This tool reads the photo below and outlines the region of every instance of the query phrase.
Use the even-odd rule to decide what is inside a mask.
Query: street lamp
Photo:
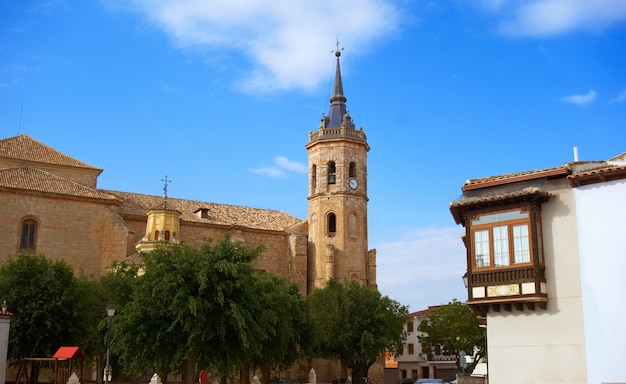
[[[462,277],[464,284],[465,288],[468,288],[469,281],[469,277],[467,271]]]
[[[112,318],[115,313],[115,307],[112,302],[107,306],[106,310],[109,321],[107,340],[106,362],[105,369],[105,383],[108,384],[111,372],[110,365],[110,356],[111,334],[111,330]]]

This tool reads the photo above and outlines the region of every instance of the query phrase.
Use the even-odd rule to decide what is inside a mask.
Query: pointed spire
[[[334,99],[341,98],[343,99],[344,104],[347,99],[346,99],[343,93],[343,88],[341,76],[340,65],[340,58],[341,52],[337,50],[335,54],[337,58],[335,76],[334,88],[333,95],[330,100],[332,104]]]
[[[333,94],[330,99],[331,104],[326,127],[333,128],[340,127],[343,121],[343,117],[347,112],[346,104],[347,99],[344,95],[340,68],[340,59],[341,53],[339,47],[339,43],[337,40],[337,48],[334,52],[336,57],[336,67]]]

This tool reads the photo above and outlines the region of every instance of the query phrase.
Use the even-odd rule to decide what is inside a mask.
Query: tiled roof
[[[504,184],[546,177],[563,176],[567,175],[569,171],[566,165],[562,166],[522,172],[495,176],[491,176],[468,180],[464,185],[462,189],[464,191]]]
[[[60,177],[48,172],[27,166],[3,169],[0,170],[0,187],[35,191],[80,197],[108,200],[115,200],[114,196],[72,181]]]
[[[450,203],[450,210],[457,224],[463,223],[463,212],[472,209],[476,209],[480,207],[496,206],[501,205],[504,201],[513,202],[530,201],[543,202],[549,200],[553,195],[544,191],[537,187],[526,187],[522,189],[490,194],[481,194],[476,196],[463,198]]]
[[[209,223],[224,225],[241,226],[249,228],[267,230],[282,231],[302,220],[295,217],[279,211],[247,207],[180,199],[167,197],[167,209],[176,210],[182,213],[181,219],[188,222]],[[115,196],[123,202],[120,210],[121,214],[145,216],[147,211],[163,204],[163,197],[128,192],[110,191],[102,191]],[[208,218],[202,218],[195,212],[200,208],[208,208]]]
[[[507,199],[511,199],[528,196],[531,196],[543,193],[550,195],[546,192],[542,192],[541,189],[533,187],[529,187],[518,190],[510,191],[503,193],[481,195],[472,197],[467,197],[454,201],[449,205],[452,207],[459,207],[463,206],[474,205],[478,203],[486,203],[494,201],[501,201]]]
[[[608,165],[603,167],[577,172],[572,175],[568,176],[568,179],[573,186],[579,186],[583,185],[616,180],[626,179],[626,165]]]
[[[6,158],[31,162],[36,162],[97,170],[102,170],[99,168],[77,160],[24,134],[0,140],[0,158]]]
[[[442,306],[438,305],[434,305],[436,306],[430,306],[426,309],[425,309],[410,313],[408,316],[411,317],[421,317],[425,316],[429,314],[433,311],[440,308]]]

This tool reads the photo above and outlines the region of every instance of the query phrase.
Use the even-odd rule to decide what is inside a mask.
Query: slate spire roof
[[[334,85],[333,90],[333,94],[330,99],[331,104],[327,122],[325,127],[333,128],[337,128],[341,126],[343,120],[343,116],[347,113],[346,103],[347,99],[344,94],[341,76],[340,63],[340,59],[341,52],[338,50],[335,51],[336,59],[336,65]]]

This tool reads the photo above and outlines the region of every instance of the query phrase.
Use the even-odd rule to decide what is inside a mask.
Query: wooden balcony
[[[545,268],[541,266],[528,265],[520,267],[503,267],[488,269],[478,269],[470,272],[468,278],[468,304],[474,308],[478,313],[484,314],[490,310],[498,312],[502,310],[510,311],[514,308],[520,311],[526,309],[530,310],[545,309],[548,301],[545,276]]]

